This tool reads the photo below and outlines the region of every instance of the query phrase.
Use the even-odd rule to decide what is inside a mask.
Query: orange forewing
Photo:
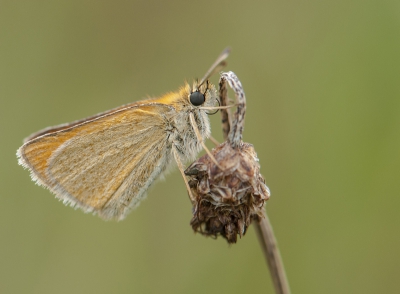
[[[166,126],[176,113],[173,107],[159,103],[152,102],[144,104],[135,103],[129,106],[98,115],[88,120],[46,130],[43,135],[35,137],[24,144],[18,152],[21,164],[30,169],[32,177],[40,184],[48,188],[64,201],[87,211],[98,212],[103,218],[123,218],[129,210],[137,204],[147,188],[169,163]]]

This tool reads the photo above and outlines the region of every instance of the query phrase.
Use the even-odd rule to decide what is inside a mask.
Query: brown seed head
[[[245,234],[247,228],[253,219],[258,219],[264,217],[264,202],[270,198],[270,191],[260,173],[260,167],[256,153],[252,144],[241,142],[237,148],[233,148],[229,142],[224,142],[212,150],[212,154],[222,169],[217,166],[207,153],[203,156],[193,163],[186,169],[185,173],[189,178],[189,185],[192,193],[195,199],[193,202],[193,216],[191,223],[193,230],[204,235],[216,237],[220,235],[227,239],[228,243],[236,243],[237,239],[237,235],[242,236]]]

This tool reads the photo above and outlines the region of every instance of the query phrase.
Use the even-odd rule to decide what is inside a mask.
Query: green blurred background
[[[255,145],[262,167],[262,172],[272,193],[267,209],[277,237],[293,293],[400,293],[399,181],[400,159],[400,1],[195,1],[22,1],[0,1],[0,125],[1,129],[0,176],[0,293],[251,293],[273,293],[271,281],[253,227],[237,244],[230,246],[222,239],[215,240],[194,234],[189,226],[191,207],[179,172],[173,172],[151,189],[146,200],[122,222],[106,222],[98,218],[64,206],[46,190],[35,185],[30,179],[28,171],[17,165],[15,154],[24,137],[44,127],[83,118],[129,102],[175,90],[186,80],[202,76],[223,48],[232,46],[227,69],[235,72],[242,81],[248,100],[244,140]],[[213,135],[221,140],[219,115],[212,116]]]

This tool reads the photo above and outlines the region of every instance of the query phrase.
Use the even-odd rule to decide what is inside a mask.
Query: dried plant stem
[[[275,291],[278,294],[289,294],[290,290],[284,267],[274,233],[270,222],[266,213],[264,217],[258,222],[254,222],[255,227],[260,243],[263,253],[264,251],[265,258],[269,268],[274,285]]]
[[[241,140],[243,128],[246,105],[246,100],[242,86],[240,82],[234,73],[229,72],[227,73],[222,73],[219,85],[219,97],[222,106],[228,105],[227,84],[234,90],[238,107],[233,122],[232,116],[229,109],[221,109],[222,121],[222,128],[224,139],[231,143],[233,148],[237,148]],[[290,294],[290,289],[279,250],[273,230],[267,214],[265,213],[263,218],[259,217],[259,221],[253,221],[259,239],[261,248],[264,253],[265,258],[268,265],[273,282],[276,294]]]

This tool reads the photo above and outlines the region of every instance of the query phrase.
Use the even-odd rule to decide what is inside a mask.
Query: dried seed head
[[[237,235],[243,236],[252,220],[262,218],[264,214],[264,202],[270,198],[270,192],[264,180],[259,171],[260,169],[256,152],[251,144],[242,142],[235,148],[231,146],[230,142],[225,142],[212,150],[212,154],[222,169],[217,166],[208,154],[205,155],[193,163],[186,169],[185,173],[189,178],[189,185],[192,193],[195,199],[192,201],[193,207],[193,216],[191,223],[193,230],[204,235],[217,237],[219,235],[223,236],[230,243],[236,243],[237,239]]]
[[[264,205],[270,196],[270,192],[263,178],[259,172],[260,168],[256,152],[251,144],[242,142],[242,134],[246,109],[246,100],[243,88],[240,81],[233,72],[220,73],[219,92],[221,106],[228,106],[227,85],[231,87],[235,93],[237,110],[233,121],[229,109],[221,109],[224,138],[228,141],[219,145],[210,153],[205,155],[193,163],[186,169],[185,173],[189,178],[189,185],[193,209],[193,217],[190,223],[195,232],[199,232],[205,235],[216,237],[220,235],[227,239],[228,243],[236,243],[238,235],[242,237],[253,219],[260,220],[265,214]]]

